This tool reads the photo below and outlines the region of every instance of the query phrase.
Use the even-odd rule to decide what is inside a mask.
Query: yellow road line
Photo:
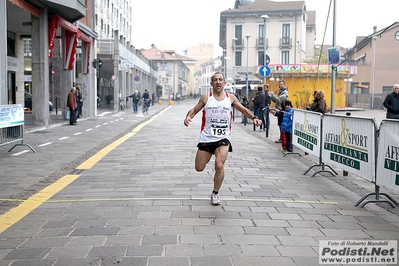
[[[39,192],[32,196],[27,200],[21,204],[7,212],[0,217],[0,233],[4,231],[11,226],[20,220],[31,212],[37,208],[44,202],[52,197],[52,196],[60,191],[79,177],[81,175],[66,175],[54,183],[48,186]]]
[[[22,203],[0,216],[0,233],[4,231],[30,213],[63,189],[77,179],[81,175],[66,175],[57,181],[43,189],[26,200],[22,201]],[[90,169],[110,152],[125,141],[133,136],[138,132],[146,125],[152,122],[157,117],[161,114],[167,111],[171,106],[169,106],[153,117],[137,126],[132,132],[127,134],[119,139],[115,141],[91,157],[76,168],[76,169],[81,170]],[[18,201],[16,200],[8,200],[11,201]]]
[[[81,170],[86,170],[90,169],[102,159],[110,152],[128,139],[132,137],[137,133],[145,126],[150,123],[161,114],[170,108],[170,106],[169,106],[158,114],[154,116],[150,119],[142,123],[132,130],[132,132],[127,134],[119,139],[110,144],[104,148],[84,162],[77,167],[76,169]]]

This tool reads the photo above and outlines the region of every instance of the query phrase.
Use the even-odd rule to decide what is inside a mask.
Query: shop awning
[[[56,14],[50,14],[49,17],[49,59],[53,58],[52,57],[52,51],[54,47],[54,42],[56,37],[56,33],[58,26],[60,26],[65,29],[65,36],[63,50],[64,65],[64,69],[72,70],[74,61],[75,61],[76,49],[78,43],[78,39],[81,39],[83,43],[83,50],[82,48],[84,64],[88,67],[85,69],[85,73],[89,73],[90,56],[91,38],[78,29],[76,26]]]
[[[14,4],[24,10],[29,12],[35,16],[38,17],[40,17],[40,10],[26,2],[22,0],[7,0],[10,2]]]

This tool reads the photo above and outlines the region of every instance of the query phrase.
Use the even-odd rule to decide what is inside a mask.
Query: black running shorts
[[[199,142],[197,146],[199,150],[210,152],[210,153],[215,154],[215,151],[218,147],[223,146],[228,146],[229,144],[229,152],[233,152],[232,147],[230,141],[227,139],[221,139],[223,140],[218,140],[220,141],[206,143],[202,142],[203,143]]]

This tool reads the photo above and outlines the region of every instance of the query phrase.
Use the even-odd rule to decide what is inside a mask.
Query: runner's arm
[[[206,104],[208,95],[207,94],[203,94],[196,105],[191,109],[188,112],[185,118],[184,123],[185,127],[186,125],[187,127],[197,113],[202,110],[202,109],[205,105]]]

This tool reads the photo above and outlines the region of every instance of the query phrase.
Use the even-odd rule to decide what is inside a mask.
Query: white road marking
[[[87,132],[92,131],[92,128],[90,128],[88,129],[84,130]]]
[[[28,152],[31,150],[26,150],[16,153],[12,154],[12,156],[17,156]]]
[[[37,146],[42,147],[47,146],[52,144],[54,142],[49,142],[45,143],[39,145]]]
[[[78,135],[82,134],[82,132],[78,132],[74,134],[75,136]]]
[[[59,138],[59,140],[64,140],[70,138],[68,137],[61,137],[63,138]]]

